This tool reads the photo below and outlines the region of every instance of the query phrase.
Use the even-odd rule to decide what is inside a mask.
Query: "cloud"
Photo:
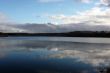
[[[83,3],[90,3],[92,1],[90,0],[79,0]]]
[[[38,2],[44,3],[57,2],[62,2],[67,0],[38,0]],[[86,3],[91,3],[92,0],[71,0],[75,2]]]
[[[39,2],[44,3],[56,2],[61,2],[65,0],[38,0]]]
[[[103,5],[110,6],[110,0],[100,0]]]
[[[110,0],[99,0],[101,5],[110,6]],[[87,3],[89,3],[93,1],[94,0],[80,0],[80,2]]]
[[[4,13],[0,12],[0,23],[4,23],[9,22],[9,19],[8,18]]]
[[[67,24],[74,23],[72,24],[76,23],[74,24],[79,23],[89,24],[96,25],[100,25],[98,24],[102,25],[100,24],[105,25],[109,25],[110,23],[110,12],[109,14],[110,10],[108,7],[110,5],[110,0],[99,0],[99,3],[98,4],[102,5],[102,7],[98,6],[94,6],[94,7],[90,9],[85,11],[80,11],[76,13],[78,14],[69,15],[61,14],[53,15],[49,15],[48,13],[47,17],[51,20],[52,20],[52,22],[60,23],[65,24]],[[74,0],[72,1],[76,1],[84,3],[90,3],[95,0]],[[56,1],[60,1],[60,0],[56,0]],[[63,0],[61,0],[61,1],[65,1]],[[50,1],[52,1],[50,0],[48,0]],[[105,7],[106,5],[107,7]],[[55,0],[52,0],[53,1]]]
[[[100,7],[95,7],[89,10],[87,10],[83,12],[77,12],[77,14],[75,15],[68,16],[63,14],[57,15],[52,15],[48,16],[51,20],[58,21],[58,20],[65,24],[75,23],[79,23],[92,24],[105,24],[103,25],[108,24],[106,25],[110,24],[110,12],[109,14],[110,10],[110,9],[106,8],[108,9],[104,9]]]

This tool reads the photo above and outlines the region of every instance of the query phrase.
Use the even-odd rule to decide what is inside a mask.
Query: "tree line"
[[[0,37],[7,37],[14,36],[16,37],[19,36],[17,37],[22,36],[48,36],[55,37],[53,36],[64,37],[110,37],[110,32],[106,31],[75,31],[71,32],[59,33],[6,33],[0,32]]]

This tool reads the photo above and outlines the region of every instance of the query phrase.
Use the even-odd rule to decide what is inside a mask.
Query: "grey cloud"
[[[100,6],[104,6],[109,7],[110,5],[110,0],[100,0]]]

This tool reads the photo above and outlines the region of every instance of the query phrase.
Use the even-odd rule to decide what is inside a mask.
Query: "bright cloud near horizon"
[[[11,20],[12,21],[18,23],[51,23],[64,24],[77,23],[94,24],[105,24],[109,25],[110,23],[110,0],[0,0],[0,23],[3,22],[7,22]]]

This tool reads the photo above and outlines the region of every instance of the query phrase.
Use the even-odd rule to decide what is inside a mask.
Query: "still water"
[[[20,38],[14,37],[9,37],[7,38],[0,38],[0,73],[110,73],[110,39],[108,38],[73,38],[55,37],[18,37]]]

